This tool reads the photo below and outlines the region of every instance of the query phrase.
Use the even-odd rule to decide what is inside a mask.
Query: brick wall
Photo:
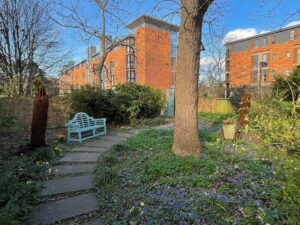
[[[26,127],[30,127],[31,125],[33,106],[33,98],[14,98],[0,97],[0,112],[1,116],[14,116],[17,122],[25,126]],[[54,128],[63,127],[68,120],[68,109],[62,101],[57,98],[50,98],[49,104],[48,115],[48,121],[47,128]]]
[[[136,83],[148,86],[162,90],[166,95],[166,90],[172,86],[173,79],[171,69],[171,32],[156,26],[144,24],[135,29],[134,31],[136,47]],[[115,62],[114,85],[126,83],[127,79],[126,70],[126,46],[121,46],[116,48],[108,54],[105,63],[108,75],[110,72],[110,61],[112,60]],[[73,84],[76,88],[89,83],[87,82],[87,69],[86,62],[82,62],[69,71],[69,75],[64,75],[59,78],[61,84]],[[95,57],[91,63],[91,84],[99,84],[99,79],[97,74],[96,76],[93,69],[99,62],[99,58]],[[111,85],[108,80],[105,85],[106,88],[111,88]]]
[[[281,43],[272,44],[272,36],[268,34],[268,45],[261,47],[254,48],[254,39],[250,39],[250,49],[248,50],[237,52],[231,52],[229,49],[229,53],[227,56],[227,68],[228,80],[231,87],[253,84],[252,69],[252,55],[266,53],[268,54],[267,80],[266,83],[269,84],[273,81],[272,71],[277,74],[284,74],[286,70],[292,71],[297,65],[296,62],[295,57],[298,57],[295,53],[295,49],[300,47],[300,39],[298,34],[299,30],[296,29],[294,35],[294,40],[291,40]],[[288,53],[291,57],[286,57]],[[275,53],[276,57],[272,58]]]

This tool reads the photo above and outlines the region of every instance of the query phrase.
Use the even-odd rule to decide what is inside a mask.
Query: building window
[[[253,83],[257,83],[258,81],[258,71],[256,70],[255,69],[252,73],[252,77]]]
[[[238,52],[248,50],[250,49],[250,41],[241,41],[243,42],[234,43],[232,46],[232,52]]]
[[[289,58],[291,57],[291,53],[290,52],[286,52],[286,57]]]
[[[262,82],[267,82],[269,62],[269,53],[262,53],[260,54],[252,55],[252,67],[251,65],[252,71],[252,77],[253,83],[257,83],[260,76]],[[259,65],[263,62],[267,63],[265,67]]]
[[[110,64],[110,70],[109,68],[110,76],[110,82],[111,86],[114,86],[115,78],[115,60],[111,60],[109,66]]]
[[[277,60],[277,54],[273,54],[272,57],[273,60]]]
[[[299,65],[300,65],[300,47],[296,47],[295,49],[294,47],[294,61],[293,59],[294,63],[294,64]]]
[[[252,69],[258,69],[259,63],[259,55],[253,55],[252,58]]]
[[[295,31],[290,31],[290,37],[289,35],[290,40],[294,40]]]
[[[263,53],[262,56],[262,62],[264,62],[268,63],[268,53]]]
[[[126,46],[126,73],[127,81],[131,82],[135,82],[136,80],[136,72],[135,67],[136,69],[135,51],[135,39],[132,37],[128,38],[126,41],[127,48]]]
[[[173,82],[174,85],[175,83],[176,72],[177,58],[178,42],[178,33],[176,32],[172,32],[171,35],[171,68],[172,66],[171,70]]]
[[[263,43],[264,45],[268,45],[268,41],[269,43],[268,38],[269,37],[264,37],[263,39]]]
[[[284,31],[277,33],[273,35],[272,36],[272,43],[274,44],[278,43],[282,43],[290,40],[290,31]]]
[[[253,83],[257,83],[258,81],[258,75],[259,59],[259,55],[253,55],[252,58],[252,77]]]
[[[256,38],[254,41],[254,46],[255,48],[262,47],[266,45],[268,45],[268,36],[264,37]]]

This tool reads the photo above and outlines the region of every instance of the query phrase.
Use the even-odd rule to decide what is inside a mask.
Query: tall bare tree
[[[112,36],[111,29],[109,33],[106,28],[108,23],[115,28],[112,30],[124,30],[126,27],[126,21],[125,17],[131,16],[131,13],[122,7],[122,1],[116,0],[90,0],[98,9],[98,19],[92,21],[82,11],[80,6],[88,3],[80,0],[71,1],[71,4],[66,5],[63,1],[59,0],[54,1],[55,14],[52,18],[54,21],[64,27],[71,28],[81,31],[81,39],[88,41],[92,39],[95,39],[99,41],[100,52],[99,56],[100,62],[96,67],[92,68],[92,72],[97,72],[99,77],[99,81],[101,81],[103,73],[108,75],[107,70],[105,67],[105,62],[107,55],[117,47],[122,46],[129,46],[133,50],[134,50],[133,46],[127,42],[128,37],[123,38],[115,32]],[[127,3],[130,4],[131,0]]]
[[[222,32],[211,29],[205,36],[203,42],[205,49],[205,56],[201,58],[200,65],[200,80],[208,86],[210,87],[215,86],[219,86],[224,83],[225,67],[225,54],[226,50],[223,42],[224,36]]]
[[[46,3],[38,0],[0,0],[0,78],[2,82],[7,83],[12,79],[16,79],[18,87],[18,94],[21,95],[28,93],[31,84],[35,77],[40,76],[41,69],[46,70],[52,67],[59,62],[58,52],[57,49],[59,42],[57,33],[47,16],[47,12],[48,8]]]
[[[181,0],[181,18],[179,34],[178,61],[176,71],[176,88],[175,101],[176,105],[175,114],[175,129],[173,147],[174,153],[181,156],[191,155],[198,156],[201,148],[198,133],[198,117],[197,113],[198,105],[198,90],[199,70],[201,46],[202,28],[204,17],[210,5],[212,4],[213,0]]]

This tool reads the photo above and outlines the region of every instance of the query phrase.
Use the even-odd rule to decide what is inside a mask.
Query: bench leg
[[[69,144],[70,140],[71,135],[69,130],[68,133],[68,140],[67,140]]]
[[[107,134],[106,124],[104,127],[104,132],[106,136]]]
[[[79,139],[79,143],[82,143],[82,139],[81,132],[79,132],[78,135]]]

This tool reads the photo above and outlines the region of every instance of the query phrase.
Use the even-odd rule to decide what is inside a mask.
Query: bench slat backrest
[[[92,126],[92,124],[90,125],[89,121],[91,120],[91,116],[90,118],[86,113],[78,113],[74,116],[73,121],[76,123],[81,127],[79,128],[83,128]]]

